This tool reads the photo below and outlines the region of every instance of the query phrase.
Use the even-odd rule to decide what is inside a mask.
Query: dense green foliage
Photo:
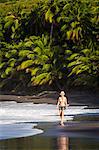
[[[61,0],[20,0],[10,2],[0,3],[0,66],[0,87],[3,87],[10,83],[14,86],[22,84],[25,86],[35,85],[54,84],[57,86],[61,85],[70,86],[74,85],[75,86],[91,86],[97,87],[99,84],[99,58],[98,41],[99,43],[98,28],[99,19],[98,14],[98,0]]]

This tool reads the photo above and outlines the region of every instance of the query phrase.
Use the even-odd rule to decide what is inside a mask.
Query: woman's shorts
[[[63,110],[62,111],[66,109],[66,107],[64,106],[59,106],[59,110]]]

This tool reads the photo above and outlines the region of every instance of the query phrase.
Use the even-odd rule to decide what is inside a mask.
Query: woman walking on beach
[[[65,96],[65,92],[63,91],[60,92],[60,97],[58,99],[57,106],[59,110],[60,120],[61,118],[61,123],[60,123],[63,127],[64,125],[64,111],[68,105],[67,100],[67,98]]]

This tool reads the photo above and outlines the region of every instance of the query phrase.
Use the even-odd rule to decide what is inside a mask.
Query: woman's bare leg
[[[60,119],[61,120],[60,123],[61,125],[62,119],[62,110],[59,111]]]
[[[64,110],[62,110],[61,115],[61,125],[64,125]]]

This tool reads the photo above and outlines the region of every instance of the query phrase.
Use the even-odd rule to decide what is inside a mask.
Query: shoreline
[[[36,95],[22,95],[18,94],[20,95],[10,94],[0,93],[0,100],[1,102],[8,101],[14,101],[18,103],[21,103],[32,102],[36,104],[46,103],[49,104],[54,104],[54,106],[57,102],[57,101],[59,94],[57,91],[44,91]],[[84,91],[73,91],[75,90],[68,92],[67,91],[66,95],[68,99],[69,104],[72,105],[87,105],[91,107],[92,105],[95,106],[99,107],[99,94],[98,92]]]
[[[23,125],[24,123],[20,124],[11,124],[12,127],[11,131],[16,130],[16,131],[19,130],[21,134],[21,132],[22,131],[27,132],[23,134],[25,135],[20,135],[19,133],[19,137],[17,132],[17,136],[15,135],[12,137],[11,137],[0,139],[0,142],[8,140],[27,138],[34,138],[39,136],[42,137],[51,137],[51,138],[63,136],[65,137],[68,136],[69,138],[72,137],[86,137],[95,138],[99,139],[99,137],[97,137],[97,133],[99,133],[99,121],[94,121],[96,122],[90,121],[83,122],[81,121],[69,121],[64,123],[65,125],[60,127],[59,122],[38,122],[36,126],[33,126],[33,128],[27,128],[27,127],[23,129],[16,127],[16,128],[14,127],[13,129],[13,126],[18,126]],[[32,125],[32,123],[27,123],[25,123],[25,125],[25,126]],[[36,133],[34,135],[34,132],[38,132]],[[34,122],[33,122],[34,125],[36,123]],[[4,126],[8,126],[10,125],[6,125]],[[36,130],[38,131],[35,131]]]
[[[67,137],[68,136],[69,138],[74,137],[94,138],[95,138],[99,139],[99,137],[97,137],[97,133],[99,133],[99,121],[86,121],[84,122],[80,121],[76,121],[72,120],[74,121],[68,121],[64,123],[65,125],[63,126],[59,125],[59,122],[41,122],[25,123],[17,124],[17,123],[9,125],[4,125],[8,127],[11,126],[11,130],[12,135],[8,136],[8,138],[4,138],[0,139],[0,142],[10,140],[10,141],[12,140],[26,138],[24,139],[30,138],[43,137],[47,137],[51,138],[63,136],[63,137]],[[17,135],[16,133],[14,136],[12,131],[18,131]],[[25,127],[23,128],[20,127],[20,125],[23,126],[25,125]],[[33,125],[33,127],[31,126],[32,124],[36,124],[38,125]],[[23,132],[23,131],[25,132],[24,135]],[[19,133],[19,132],[21,133],[20,135]],[[31,127],[26,127],[29,126]],[[9,132],[8,133],[9,135]]]
[[[44,133],[38,134],[33,136],[18,138],[9,139],[0,141],[0,144],[1,150],[3,150],[7,148],[7,150],[12,150],[12,149],[16,150],[19,149],[24,150],[24,149],[45,150],[50,150],[57,149],[59,150],[60,148],[62,149],[60,150],[65,149],[69,150],[69,148],[73,149],[75,146],[77,150],[80,148],[81,149],[92,149],[93,146],[94,150],[95,150],[99,147],[99,143],[98,141],[99,137],[98,134],[99,132],[95,131],[96,132],[90,130],[88,131],[78,132],[80,131],[68,132],[64,131],[64,129],[56,129],[56,124],[55,122],[53,123],[47,123],[49,124],[43,123],[38,123],[40,124],[36,127],[45,128],[46,126],[46,129],[44,129]]]
[[[85,131],[85,132],[88,131],[92,131],[96,130],[99,131],[99,121],[84,121],[86,122],[79,121],[75,121],[74,120],[70,121],[64,122],[64,126],[62,126],[58,123],[60,122],[43,122],[37,123],[37,126],[33,127],[39,129],[40,129],[44,131],[45,132],[41,133],[45,135],[49,133],[50,135],[53,134],[54,131],[58,131],[71,132],[78,132],[82,131],[80,132]]]
[[[17,134],[17,136],[18,136],[18,132],[20,136],[21,133],[22,136],[17,137],[18,138],[16,139],[22,138],[28,138],[30,137],[35,138],[39,136],[47,138],[45,137],[51,137],[51,138],[63,136],[66,137],[66,136],[71,137],[78,137],[76,136],[83,137],[89,137],[91,136],[97,138],[96,135],[98,132],[99,134],[99,112],[98,110],[96,115],[92,114],[91,113],[93,113],[93,110],[91,110],[91,111],[90,116],[88,113],[89,111],[86,112],[86,115],[82,110],[83,114],[79,115],[77,111],[77,114],[75,114],[75,111],[76,109],[74,110],[74,119],[72,120],[67,120],[66,116],[64,121],[65,126],[61,126],[59,125],[60,119],[57,119],[56,112],[54,115],[55,118],[53,118],[53,115],[49,114],[50,110],[51,110],[53,113],[52,109],[53,110],[52,108],[56,106],[51,106],[53,107],[49,110],[48,108],[51,108],[49,107],[47,108],[49,111],[48,112],[46,116],[42,114],[40,115],[42,115],[44,119],[42,119],[42,117],[38,118],[38,120],[36,115],[36,121],[35,118],[34,116],[34,118],[27,120],[25,119],[28,117],[28,112],[30,112],[30,104],[28,108],[23,114],[23,111],[21,112],[20,113],[18,120],[16,116],[15,119],[13,114],[12,118],[17,120],[16,123],[13,123],[12,121],[11,125],[9,124],[1,125],[1,129],[2,129],[2,125],[5,133],[7,133],[6,131],[8,130],[8,135],[9,133],[9,131],[12,131],[11,132],[12,136],[14,132]],[[33,133],[32,129],[42,131],[40,130],[45,131],[41,133],[43,134],[32,135],[34,136],[30,135],[29,135],[26,137],[25,136],[25,132],[26,134]],[[24,114],[27,110],[28,110],[26,118],[23,118],[23,122],[22,119],[20,122],[20,116],[24,115]],[[37,124],[37,126],[35,126],[31,129],[28,129],[27,127],[30,123],[30,125],[35,124]],[[37,108],[35,107],[31,108],[31,110],[37,110]],[[67,111],[68,113],[65,114],[65,116],[72,115]],[[9,113],[11,116],[11,112],[7,111],[9,112],[4,114],[7,114],[9,117]],[[15,105],[22,105],[25,107],[24,104],[16,104],[15,102]],[[31,117],[32,115],[33,114],[35,117],[35,113],[31,113]],[[39,105],[36,107],[41,107],[41,105]],[[15,110],[15,116],[18,111],[16,112]],[[16,108],[15,106],[16,110],[18,110],[17,106]],[[7,127],[5,130],[4,126]],[[16,138],[11,138],[15,140]],[[51,117],[49,119],[48,115],[49,116]],[[10,130],[8,129],[10,126]],[[9,142],[10,140],[10,138],[9,137]],[[21,108],[23,106],[19,107]],[[12,107],[11,107],[12,109],[14,108]],[[15,131],[18,131],[17,133]],[[24,135],[22,135],[22,134],[24,133]],[[10,102],[9,105],[10,107]],[[19,118],[19,123],[18,121]],[[14,137],[16,136],[15,134]],[[22,109],[24,110],[24,108]],[[37,111],[36,114],[37,115]],[[39,115],[39,112],[38,113]],[[9,118],[8,119],[9,121]],[[47,119],[48,118],[48,121]]]
[[[55,100],[52,98],[46,98],[48,97],[43,98],[39,98],[31,96],[23,96],[9,95],[0,95],[0,101],[4,102],[5,101],[16,101],[17,103],[21,103],[32,102],[36,104],[37,103],[45,103],[52,104],[56,104],[56,98]]]

